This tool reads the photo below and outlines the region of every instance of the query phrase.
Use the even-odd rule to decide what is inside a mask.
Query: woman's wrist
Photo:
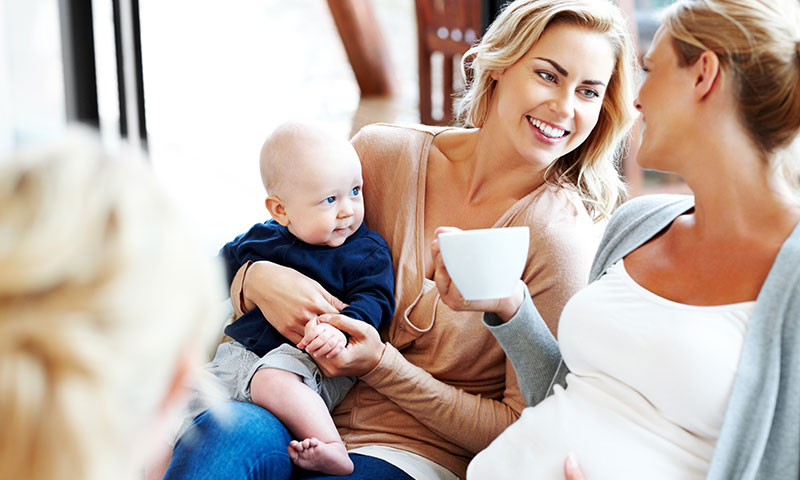
[[[384,359],[386,352],[387,343],[378,341],[374,348],[366,348],[364,352],[368,354],[362,356],[360,361],[354,362],[352,365],[358,370],[353,374],[360,378],[364,376],[367,376],[380,369],[380,366]]]
[[[371,366],[364,375],[368,374],[378,368],[385,354],[386,350],[386,343],[384,342],[378,350],[377,354]]]
[[[404,360],[403,356],[390,344],[384,342],[376,363],[373,366],[373,367],[357,377],[363,380],[367,384],[373,387],[381,382],[388,376],[392,376],[397,373],[398,369],[396,364],[399,357]]]
[[[505,323],[512,319],[518,311],[524,300],[524,293],[523,289],[528,287],[520,280],[515,287],[513,295],[499,301],[498,308],[499,309],[494,312],[501,321]]]

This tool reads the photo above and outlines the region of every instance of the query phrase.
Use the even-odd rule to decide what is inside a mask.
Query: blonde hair
[[[73,132],[56,148],[20,153],[0,163],[0,418],[4,418],[0,436],[0,478],[41,479],[96,479],[123,478],[135,435],[157,412],[175,375],[179,356],[192,346],[205,347],[217,332],[212,319],[225,295],[220,268],[200,252],[159,189],[148,167],[137,157],[112,158],[88,132]]]
[[[546,180],[560,186],[571,186],[580,193],[589,211],[596,220],[607,217],[626,197],[626,190],[617,170],[617,164],[625,150],[625,139],[636,115],[634,107],[635,50],[620,9],[605,0],[518,0],[507,5],[490,27],[479,43],[466,52],[462,61],[462,75],[471,79],[459,104],[458,119],[468,127],[481,127],[486,119],[496,83],[491,76],[492,71],[505,69],[515,64],[536,43],[548,26],[556,24],[569,24],[603,34],[610,43],[616,56],[616,63],[609,82],[597,124],[585,141],[573,151],[559,158],[548,167]]]
[[[796,190],[800,182],[800,167],[797,155],[775,155],[792,144],[800,130],[800,10],[797,0],[743,0],[734,2],[722,0],[685,0],[671,6],[664,14],[663,24],[670,36],[681,67],[692,65],[705,50],[716,54],[724,72],[729,73],[738,104],[741,123],[756,146],[763,151],[775,170],[784,170],[784,177]]]

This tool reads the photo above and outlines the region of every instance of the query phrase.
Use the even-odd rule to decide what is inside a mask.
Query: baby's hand
[[[308,322],[305,327],[305,334],[301,342],[297,344],[298,348],[304,350],[315,358],[323,357],[328,358],[332,358],[339,354],[345,347],[347,343],[346,337],[341,331],[329,324],[325,323],[320,323],[317,318]]]

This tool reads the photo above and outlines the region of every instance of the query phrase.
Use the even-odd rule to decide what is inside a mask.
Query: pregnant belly
[[[525,409],[519,420],[512,425],[470,463],[467,475],[468,480],[507,478],[512,479],[563,479],[563,463],[570,451],[575,453],[587,478],[592,480],[609,479],[700,479],[705,477],[713,449],[713,441],[697,437],[666,419],[642,397],[628,387],[592,378],[583,378],[570,375],[567,391],[557,386],[555,393],[537,406]]]

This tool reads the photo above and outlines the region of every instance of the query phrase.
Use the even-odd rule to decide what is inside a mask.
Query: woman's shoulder
[[[772,277],[779,278],[780,282],[770,282],[771,285],[778,285],[778,288],[786,288],[790,289],[794,292],[791,296],[797,299],[796,305],[800,314],[800,275],[798,275],[796,266],[800,263],[800,223],[797,223],[792,231],[781,246],[775,259],[769,275]]]
[[[422,142],[427,137],[431,137],[436,135],[442,131],[448,129],[448,127],[437,127],[418,124],[407,125],[383,123],[376,123],[367,125],[361,128],[351,140],[354,145],[385,144],[389,144],[397,142],[407,142],[413,139],[417,139]]]
[[[694,197],[686,195],[660,194],[637,197],[626,202],[617,209],[610,219],[601,240],[592,269],[591,278],[596,279],[605,272],[606,268],[631,251],[644,243],[662,230],[680,215],[691,209],[694,205]]]
[[[568,250],[573,254],[582,251],[591,257],[599,241],[605,222],[595,222],[588,213],[579,194],[572,189],[550,185],[544,185],[531,194],[511,220],[512,224],[528,225],[531,229],[532,248],[549,251]]]
[[[669,216],[676,209],[681,212],[693,205],[694,197],[689,195],[663,194],[655,194],[636,197],[622,204],[614,213],[612,217],[614,221],[622,221],[635,218],[639,218],[653,216]]]
[[[384,176],[387,171],[400,175],[402,171],[413,172],[424,159],[426,152],[426,146],[430,145],[436,135],[448,127],[434,127],[422,125],[402,125],[379,123],[365,126],[350,140],[360,158],[366,180],[374,181],[373,175]]]
[[[609,221],[606,233],[606,237],[623,234],[627,236],[635,231],[643,230],[645,235],[652,236],[681,214],[693,207],[695,197],[686,195],[664,194],[656,194],[637,197],[622,204],[613,214]]]
[[[525,218],[525,222],[534,225],[545,227],[554,227],[557,231],[564,227],[585,228],[595,224],[588,212],[579,193],[573,189],[549,184],[545,184],[528,195],[527,201],[522,201],[519,215]]]

